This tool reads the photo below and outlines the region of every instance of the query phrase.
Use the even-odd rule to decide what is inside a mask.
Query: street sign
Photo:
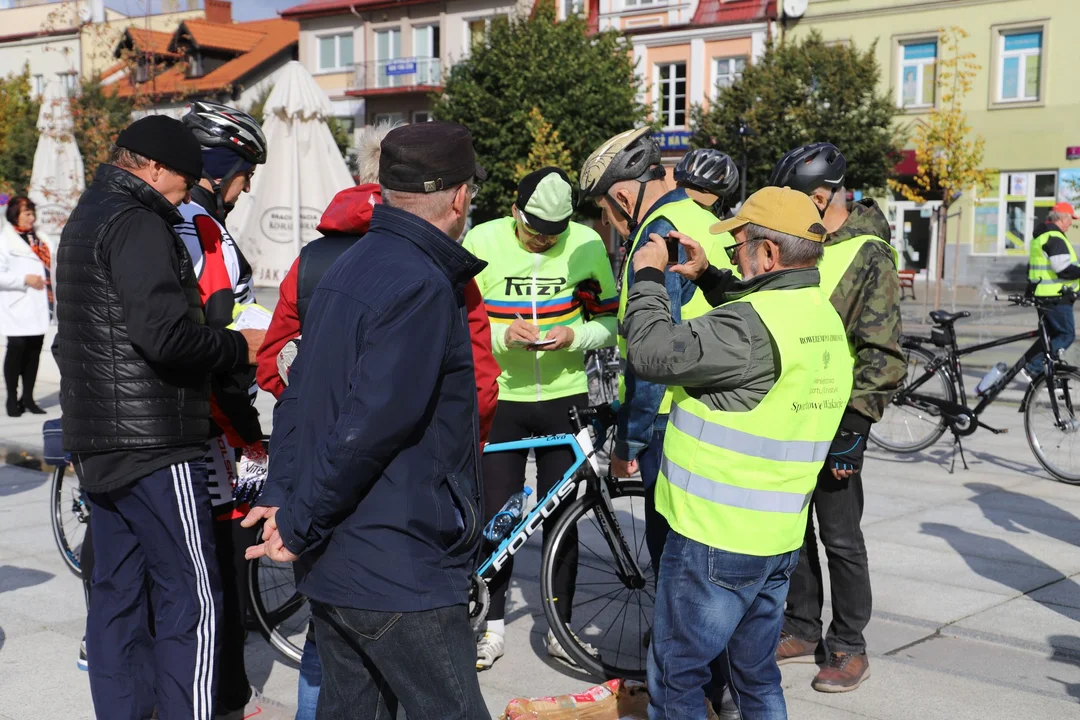
[[[692,132],[683,130],[666,130],[660,132],[656,137],[661,150],[671,150],[673,151],[689,149],[689,140]]]
[[[392,60],[387,62],[386,67],[386,76],[394,76],[415,74],[417,71],[417,63],[415,59],[404,59],[402,60]]]
[[[921,207],[920,210],[920,217],[926,219],[930,218],[932,216],[933,210],[931,207]]]
[[[1080,146],[1070,146],[1066,148],[1066,160],[1073,160],[1080,159]]]

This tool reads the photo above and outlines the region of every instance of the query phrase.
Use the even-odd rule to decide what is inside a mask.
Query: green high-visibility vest
[[[885,244],[892,253],[895,266],[899,268],[899,258],[896,249],[886,241],[876,236],[870,235],[860,235],[834,245],[825,245],[824,254],[818,265],[821,280],[820,285],[821,290],[828,299],[833,293],[859,251],[867,242],[876,241]]]
[[[736,553],[769,557],[794,550],[802,546],[811,495],[850,396],[853,374],[844,326],[833,306],[817,286],[800,289],[761,291],[734,302],[749,302],[762,320],[778,350],[780,376],[761,402],[749,412],[715,411],[677,387],[664,442],[661,470],[655,491],[656,507],[675,531],[702,544]]]
[[[1047,297],[1059,295],[1065,287],[1075,290],[1080,289],[1080,281],[1074,280],[1061,280],[1051,266],[1048,258],[1044,253],[1044,247],[1047,241],[1054,237],[1062,239],[1068,248],[1071,264],[1077,264],[1077,256],[1075,251],[1064,234],[1058,230],[1050,230],[1033,239],[1030,244],[1028,279],[1032,283],[1037,283],[1033,294],[1038,297]]]
[[[628,277],[633,255],[639,244],[649,240],[642,237],[644,229],[657,218],[664,217],[680,232],[689,236],[701,244],[710,263],[718,267],[731,269],[738,275],[737,271],[728,260],[723,248],[735,244],[730,232],[714,236],[709,230],[718,220],[712,213],[698,205],[694,200],[688,198],[663,205],[644,219],[637,229],[624,263],[617,316],[619,325],[618,345],[621,359],[627,358],[627,347],[622,325],[627,305],[628,289]],[[681,317],[683,321],[702,315],[712,309],[700,289],[696,289],[690,301],[681,306]],[[669,414],[672,403],[672,388],[668,388],[663,397],[659,414]],[[625,377],[620,373],[618,385],[619,403],[625,402]]]

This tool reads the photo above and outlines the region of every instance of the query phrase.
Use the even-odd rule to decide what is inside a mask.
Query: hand
[[[272,521],[279,508],[275,507],[258,506],[252,508],[242,521],[241,526],[245,528],[250,528],[257,524],[260,520],[267,519]]]
[[[504,339],[508,346],[515,344],[522,344],[527,345],[536,342],[539,338],[539,327],[521,319],[515,319],[505,332]]]
[[[692,281],[696,280],[703,274],[710,264],[703,248],[697,241],[682,233],[671,231],[668,236],[676,238],[685,250],[687,257],[687,262],[671,266],[670,270]]]
[[[845,414],[844,418],[831,445],[826,465],[837,480],[846,480],[861,470],[869,428],[869,422],[854,413],[850,412]]]
[[[620,478],[629,478],[638,473],[639,469],[639,465],[637,459],[628,461],[621,458],[612,453],[610,460],[610,473],[614,476]]]
[[[663,271],[668,265],[668,251],[665,239],[653,232],[649,237],[649,241],[633,254],[633,267],[636,272],[647,267],[651,267]]]
[[[45,289],[45,281],[43,277],[35,274],[27,274],[24,279],[24,283],[27,287],[39,290]]]
[[[248,355],[248,364],[255,365],[257,361],[257,353],[263,342],[266,334],[266,330],[247,329],[238,331],[245,339],[247,343]]]
[[[575,334],[573,330],[566,326],[556,326],[546,333],[544,340],[556,340],[553,344],[541,346],[535,349],[547,351],[554,351],[564,349],[570,347],[574,340]]]
[[[274,561],[286,563],[295,561],[299,558],[285,547],[279,533],[275,529],[271,536],[261,544],[248,547],[245,553],[245,559],[252,560],[265,556]]]

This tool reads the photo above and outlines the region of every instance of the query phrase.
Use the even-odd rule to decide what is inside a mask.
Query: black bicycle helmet
[[[796,148],[785,154],[775,167],[768,182],[770,186],[789,187],[809,195],[821,186],[834,190],[843,186],[846,173],[846,161],[843,155],[832,143],[818,142]]]
[[[193,101],[188,113],[183,116],[182,120],[192,131],[203,148],[222,147],[231,149],[247,162],[256,165],[265,163],[267,158],[267,141],[259,124],[248,114],[222,104],[210,101]]]
[[[674,180],[680,186],[702,191],[715,196],[719,199],[729,196],[736,191],[739,185],[739,171],[729,156],[717,150],[709,149],[697,149],[686,153],[676,166],[674,172]]]

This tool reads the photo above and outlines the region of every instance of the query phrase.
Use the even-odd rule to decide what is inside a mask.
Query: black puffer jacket
[[[64,227],[58,254],[57,273],[58,332],[56,353],[61,375],[64,449],[77,454],[141,448],[175,447],[204,444],[209,432],[209,373],[246,365],[247,344],[239,333],[204,326],[201,302],[189,254],[171,226],[181,219],[177,209],[144,181],[115,166],[103,164]]]

